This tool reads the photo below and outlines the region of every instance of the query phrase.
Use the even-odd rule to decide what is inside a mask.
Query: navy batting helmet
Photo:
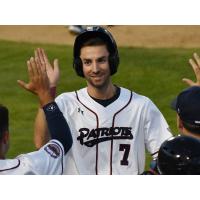
[[[200,175],[200,140],[192,137],[184,136],[182,136],[178,135],[180,136],[170,138],[162,144],[159,150],[157,163],[157,167],[160,174],[169,175]]]
[[[115,41],[113,37],[110,32],[102,27],[98,26],[95,26],[91,27],[87,27],[87,29],[86,29],[76,37],[74,44],[73,61],[73,66],[78,76],[84,77],[82,66],[82,62],[80,58],[80,50],[83,44],[84,43],[90,39],[93,38],[101,38],[106,44],[108,48],[110,54],[109,57],[109,62],[111,75],[114,75],[112,74],[116,73],[119,63],[119,56],[117,46]]]

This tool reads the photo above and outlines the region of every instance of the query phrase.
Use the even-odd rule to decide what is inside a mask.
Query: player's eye
[[[91,60],[85,60],[83,61],[84,65],[89,66],[91,64]]]
[[[107,62],[107,57],[103,57],[98,59],[98,63],[103,64]]]

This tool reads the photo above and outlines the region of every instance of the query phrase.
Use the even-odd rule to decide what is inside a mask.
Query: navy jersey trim
[[[99,119],[97,113],[92,110],[85,105],[85,104],[81,102],[79,98],[78,93],[79,92],[75,91],[77,100],[87,109],[95,115],[97,124],[96,123],[96,128],[99,128]],[[98,174],[98,142],[96,145],[96,157],[95,170],[97,176]]]
[[[117,115],[118,114],[129,105],[132,99],[133,94],[131,90],[130,93],[130,97],[128,102],[127,103],[127,104],[114,114],[112,123],[112,127],[114,127],[115,121],[115,119]],[[112,136],[111,142],[110,155],[110,175],[112,175],[112,166],[113,152],[113,134]]]

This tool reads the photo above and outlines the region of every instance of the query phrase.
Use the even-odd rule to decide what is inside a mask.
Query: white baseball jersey
[[[31,153],[23,154],[13,159],[0,160],[0,175],[42,175],[63,174],[63,165],[65,162],[63,161],[64,155],[64,150],[62,145],[59,141],[55,140],[51,140],[39,150]]]
[[[162,114],[152,102],[146,97],[139,95],[124,88],[121,88],[120,96],[112,103],[105,107],[93,100],[88,94],[86,87],[80,90],[75,92],[64,93],[56,98],[56,102],[66,119],[71,130],[73,140],[73,144],[71,149],[67,155],[66,161],[67,160],[65,172],[67,174],[139,174],[144,171],[145,163],[145,148],[153,155],[158,151],[162,142],[171,136],[168,126]]]

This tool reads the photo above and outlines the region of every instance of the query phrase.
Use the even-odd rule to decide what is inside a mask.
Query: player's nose
[[[98,62],[96,62],[94,61],[92,65],[92,70],[94,73],[98,73],[99,71],[99,67]]]

